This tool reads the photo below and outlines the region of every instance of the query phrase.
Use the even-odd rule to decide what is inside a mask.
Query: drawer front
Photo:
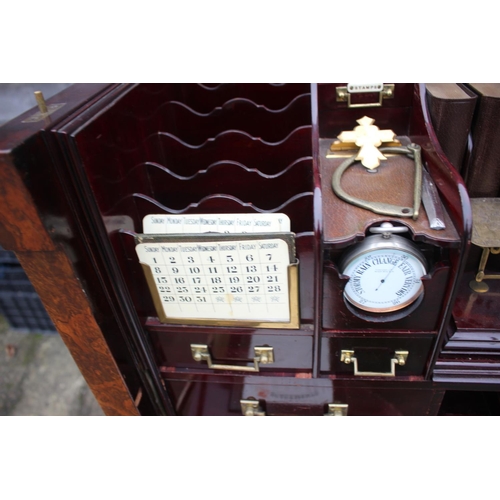
[[[312,337],[296,335],[251,335],[193,332],[151,332],[155,353],[160,369],[165,367],[184,368],[214,372],[236,371],[233,367],[240,367],[252,368],[257,354],[255,348],[263,346],[272,347],[274,360],[269,364],[258,363],[259,371],[266,372],[289,370],[294,371],[312,371]],[[218,368],[209,368],[209,362],[205,359],[198,361],[193,358],[192,345],[206,346],[210,356],[211,364]],[[224,370],[225,366],[230,368]]]
[[[251,401],[255,402],[257,412],[262,416],[274,416],[299,415],[306,416],[323,415],[332,392],[330,387],[321,387],[293,385],[281,385],[269,383],[266,377],[252,377],[267,380],[259,384],[248,383],[248,377],[242,378],[237,382],[215,382],[207,378],[201,381],[198,377],[195,379],[183,380],[167,378],[165,382],[178,415],[185,416],[243,416],[242,401]]]
[[[434,341],[434,335],[423,335],[412,337],[348,337],[323,337],[321,344],[321,373],[358,378],[367,377],[371,378],[379,376],[392,378],[424,375],[428,358]],[[403,365],[392,362],[401,352],[408,353]],[[348,358],[350,357],[351,361],[347,364]]]
[[[347,416],[422,415],[437,415],[444,392],[434,388],[431,383],[392,384],[385,382],[338,382],[326,379],[297,379],[285,377],[278,379],[270,377],[226,377],[225,381],[220,377],[194,376],[189,379],[171,374],[164,380],[178,415],[191,416],[211,415],[224,416],[243,416],[242,402],[249,402],[254,412],[262,416],[326,416],[329,412],[329,403],[344,403],[344,412]]]

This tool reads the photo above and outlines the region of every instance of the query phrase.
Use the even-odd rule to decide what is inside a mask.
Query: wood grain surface
[[[95,319],[88,300],[65,253],[59,250],[51,252],[16,252],[17,257],[38,293],[46,309],[84,377],[106,415],[139,415],[138,411],[134,404],[131,396]]]
[[[5,249],[15,251],[20,262],[34,286],[62,338],[99,403],[107,415],[139,415],[138,411],[93,314],[89,300],[78,280],[75,272],[68,257],[52,240],[43,223],[34,201],[25,184],[25,180],[14,160],[15,153],[4,150],[0,156],[0,197],[3,201],[0,205],[0,243]]]

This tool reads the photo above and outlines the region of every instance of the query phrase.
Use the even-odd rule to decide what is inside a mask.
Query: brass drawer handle
[[[328,410],[326,414],[323,415],[325,416],[347,416],[348,408],[348,404],[338,403],[332,403],[328,404]]]
[[[252,372],[259,372],[259,364],[270,364],[274,362],[274,356],[273,347],[262,346],[258,347],[254,347],[255,356],[253,360],[254,366],[252,367],[247,366],[229,365],[213,363],[209,349],[207,345],[197,344],[191,344],[191,351],[194,360],[199,362],[206,361],[209,368],[216,370],[228,370]]]
[[[240,403],[243,416],[265,416],[266,414],[264,410],[259,406],[259,401],[251,399],[246,400],[240,400]]]
[[[395,351],[394,357],[391,360],[391,372],[362,372],[358,370],[358,366],[357,359],[354,355],[356,353],[352,350],[341,350],[341,362],[344,362],[346,364],[353,364],[354,368],[354,376],[377,376],[396,377],[395,369],[396,371],[396,365],[402,366],[405,365],[407,358],[409,354],[409,351]]]

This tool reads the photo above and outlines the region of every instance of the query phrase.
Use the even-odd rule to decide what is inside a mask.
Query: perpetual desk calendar
[[[289,218],[282,214],[219,214],[215,215],[177,216],[149,215],[143,221],[144,232],[155,233],[136,235],[136,251],[145,274],[160,321],[164,323],[230,326],[235,325],[268,328],[299,328],[298,297],[298,263],[295,257],[295,235],[289,231]]]

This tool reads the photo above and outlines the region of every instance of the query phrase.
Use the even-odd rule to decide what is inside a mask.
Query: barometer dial
[[[362,310],[374,313],[386,313],[400,310],[415,302],[423,294],[423,285],[421,279],[427,272],[425,258],[417,247],[410,241],[395,235],[386,236],[377,235],[367,237],[361,244],[357,245],[347,253],[341,263],[341,272],[350,278],[344,289],[344,296],[351,304]]]

